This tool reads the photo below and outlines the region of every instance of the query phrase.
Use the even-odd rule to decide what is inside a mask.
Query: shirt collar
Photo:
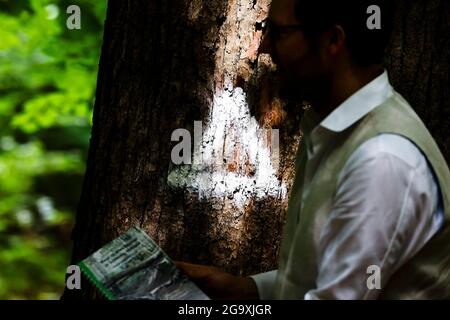
[[[386,69],[382,74],[352,95],[339,106],[320,123],[320,127],[327,129],[334,132],[341,132],[348,128],[384,102],[393,94],[393,89],[389,81]]]

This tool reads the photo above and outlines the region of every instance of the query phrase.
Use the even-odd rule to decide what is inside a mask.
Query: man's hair
[[[375,64],[379,64],[383,62],[385,51],[390,39],[393,27],[395,7],[394,0],[296,0],[295,9],[297,18],[306,26],[305,33],[307,37],[313,40],[318,33],[326,30],[335,25],[342,26],[346,34],[346,46],[355,64],[365,66]],[[367,9],[372,5],[377,5],[381,10],[381,29],[374,29],[372,30],[367,27],[367,21],[373,13],[367,13]]]

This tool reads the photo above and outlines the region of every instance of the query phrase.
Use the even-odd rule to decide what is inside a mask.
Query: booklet
[[[144,231],[137,227],[133,227],[128,231],[103,247],[78,264],[86,277],[99,289],[106,298],[113,300],[205,300],[209,299],[201,290],[178,269],[172,261],[162,250]]]

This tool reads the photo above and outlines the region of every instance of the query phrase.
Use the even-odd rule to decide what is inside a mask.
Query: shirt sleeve
[[[274,287],[277,275],[277,270],[267,272],[258,274],[250,276],[250,278],[252,278],[256,285],[258,290],[259,298],[262,300],[270,300],[274,299],[273,292]]]
[[[443,222],[442,218],[438,213],[438,185],[426,159],[413,143],[400,136],[385,134],[371,139],[358,148],[349,160],[339,176],[338,187],[333,204],[332,211],[320,236],[320,240],[317,248],[318,266],[317,288],[306,293],[305,299],[376,299],[392,274],[403,264],[422,248],[429,239],[439,230]],[[380,287],[375,288],[367,283],[374,267],[380,271]]]

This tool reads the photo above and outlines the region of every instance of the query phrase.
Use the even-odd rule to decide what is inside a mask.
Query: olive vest
[[[339,134],[341,138],[325,154],[309,185],[308,192],[304,192],[305,167],[308,160],[306,148],[302,142],[299,148],[295,165],[296,173],[290,197],[286,224],[280,252],[278,273],[274,290],[275,299],[302,299],[308,291],[316,288],[316,281],[318,274],[318,268],[316,256],[320,233],[331,211],[333,198],[337,190],[339,174],[352,154],[366,141],[382,133],[398,134],[410,140],[422,151],[434,171],[440,186],[445,218],[444,226],[417,254],[392,275],[380,292],[380,299],[450,299],[450,172],[445,160],[434,140],[423,123],[410,106],[398,93],[394,93],[390,98],[370,112],[360,120]],[[309,135],[311,131],[319,122],[312,117],[313,112],[308,109],[303,117],[301,127],[304,137]]]

